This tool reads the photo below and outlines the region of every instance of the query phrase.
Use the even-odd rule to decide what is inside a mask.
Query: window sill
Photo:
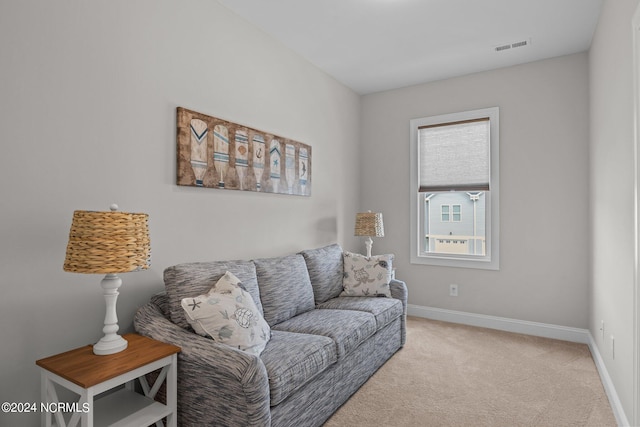
[[[426,255],[419,256],[417,255],[412,255],[410,262],[412,264],[449,267],[489,270],[499,270],[499,263],[497,260],[483,259],[477,259],[463,258],[452,256]]]

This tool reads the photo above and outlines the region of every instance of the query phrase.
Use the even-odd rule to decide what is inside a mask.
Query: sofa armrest
[[[401,342],[403,347],[406,342],[406,321],[408,301],[408,289],[405,282],[396,279],[392,279],[390,283],[390,289],[392,297],[401,301],[403,306],[403,315],[401,331],[402,330]]]
[[[270,395],[268,379],[265,367],[259,357],[218,343],[177,326],[163,315],[159,306],[152,301],[138,309],[134,319],[134,327],[139,334],[181,347],[181,351],[178,355],[178,425],[201,425],[234,426],[240,425],[263,426],[270,426]]]
[[[406,317],[407,312],[408,296],[408,289],[405,282],[396,279],[392,279],[389,284],[392,298],[401,300],[403,307],[403,312]]]

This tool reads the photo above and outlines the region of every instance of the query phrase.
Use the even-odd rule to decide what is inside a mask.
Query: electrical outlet
[[[450,284],[450,296],[457,297],[458,295],[458,285],[456,284]]]

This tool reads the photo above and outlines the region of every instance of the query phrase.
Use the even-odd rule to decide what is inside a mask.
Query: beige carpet
[[[390,360],[328,420],[324,427],[419,426],[598,426],[616,426],[616,422],[587,345],[409,317],[408,321],[407,344]]]

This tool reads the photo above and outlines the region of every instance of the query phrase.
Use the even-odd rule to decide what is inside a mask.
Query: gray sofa
[[[332,245],[287,256],[249,261],[223,261],[180,264],[166,269],[164,275],[166,292],[155,296],[135,314],[134,325],[137,333],[182,347],[178,363],[178,425],[185,426],[320,426],[406,342],[407,287],[403,281],[390,281],[391,298],[338,296],[342,292],[343,256],[340,246]],[[219,343],[194,333],[187,322],[180,304],[181,299],[207,292],[227,270],[241,280],[271,328],[271,339],[259,357]]]

